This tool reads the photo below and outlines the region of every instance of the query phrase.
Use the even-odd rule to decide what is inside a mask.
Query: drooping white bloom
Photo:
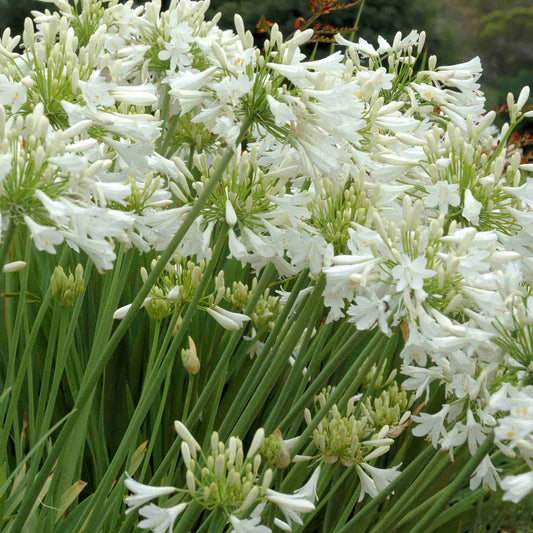
[[[423,436],[427,435],[427,438],[431,440],[432,445],[436,447],[441,436],[446,435],[446,431],[444,427],[445,420],[450,410],[450,405],[444,405],[440,411],[434,414],[422,413],[418,416],[412,416],[412,420],[419,424],[415,426],[412,431],[415,436]]]
[[[127,514],[148,502],[158,497],[170,494],[176,491],[176,488],[168,486],[164,487],[154,487],[137,482],[130,476],[126,472],[126,477],[124,483],[128,490],[134,494],[126,497],[124,500],[128,507],[125,514]]]
[[[29,216],[25,216],[24,219],[26,224],[30,230],[31,235],[37,249],[42,251],[46,251],[52,254],[56,254],[55,246],[61,244],[65,238],[56,228],[41,225],[32,220]]]
[[[270,95],[268,95],[267,98],[268,103],[274,117],[277,126],[282,126],[286,124],[291,121],[296,120],[296,116],[292,110],[289,104],[280,101],[276,99]]]
[[[321,469],[319,465],[313,472],[313,473],[307,482],[299,489],[294,492],[294,494],[307,499],[310,503],[314,503],[317,499],[317,486],[320,475]]]
[[[229,533],[271,533],[271,528],[261,524],[261,514],[264,508],[264,503],[255,508],[247,519],[239,519],[234,516],[230,516],[230,523],[233,529]]]
[[[467,415],[467,422],[465,428],[466,428],[467,438],[470,453],[473,455],[477,452],[478,445],[482,444],[486,437],[488,430],[483,428],[482,424],[478,423],[474,418],[472,411],[468,408]]]
[[[498,469],[494,466],[488,453],[483,459],[474,472],[470,480],[470,490],[475,490],[482,484],[483,488],[494,491],[497,489],[497,485],[501,483],[501,480],[498,473]]]
[[[297,493],[290,495],[278,492],[271,489],[267,489],[266,497],[267,499],[278,506],[284,515],[290,528],[292,522],[302,525],[303,523],[300,515],[311,512],[315,509],[314,505],[309,499],[309,491],[314,490],[313,487],[306,487],[305,492],[301,495]]]
[[[398,469],[399,467],[397,466],[390,468],[385,469],[374,467],[366,463],[362,463],[361,466],[363,468],[370,474],[377,490],[380,492],[386,488],[392,481],[398,477],[401,473]]]
[[[169,508],[163,508],[154,504],[150,504],[139,509],[139,515],[145,518],[138,523],[138,527],[142,529],[148,529],[156,533],[172,533],[174,524],[177,518],[186,508],[188,504],[186,503],[181,503],[177,505]]]
[[[360,484],[360,492],[358,502],[361,502],[364,498],[367,493],[372,499],[377,496],[379,492],[373,479],[358,465],[356,465],[356,472],[359,478]]]
[[[517,503],[529,494],[533,489],[533,470],[522,474],[505,476],[500,484],[501,488],[505,491],[505,493],[502,499],[505,501],[510,501]]]
[[[240,329],[245,325],[243,324],[251,319],[248,316],[240,313],[231,312],[222,308],[218,306],[213,307],[215,308],[210,308],[206,309],[207,313],[211,316],[224,328],[233,331]]]

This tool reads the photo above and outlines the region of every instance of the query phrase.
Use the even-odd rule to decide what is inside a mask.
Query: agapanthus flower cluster
[[[272,468],[265,468],[261,450],[265,436],[264,429],[260,428],[255,434],[246,455],[241,440],[232,436],[226,444],[220,440],[216,431],[211,434],[209,452],[205,452],[181,421],[175,421],[175,430],[182,439],[181,452],[186,469],[186,488],[180,489],[173,487],[154,487],[142,484],[129,477],[125,481],[126,487],[133,493],[124,499],[128,507],[127,513],[140,507],[139,514],[146,518],[138,524],[142,529],[171,530],[175,521],[192,501],[206,509],[220,509],[234,531],[255,530],[266,503],[271,502],[279,508],[285,519],[275,518],[275,525],[284,530],[291,530],[292,522],[303,524],[300,514],[312,512],[315,508],[316,488],[320,474],[320,468],[316,469],[307,483],[293,494],[284,494],[270,488],[273,478]],[[170,507],[159,507],[152,503],[146,505],[150,500],[181,491],[187,500]],[[263,531],[272,531],[263,525]]]
[[[317,411],[328,410],[320,419],[305,410],[312,446],[308,454],[291,456],[297,437],[285,440],[271,428],[258,430],[246,455],[237,435],[223,441],[213,432],[209,446],[200,446],[182,423],[176,423],[185,467],[185,488],[147,486],[127,478],[129,510],[140,508],[140,528],[168,531],[192,503],[208,510],[221,509],[235,531],[265,531],[263,506],[273,502],[283,511],[274,523],[286,531],[314,508],[319,468],[301,489],[285,494],[269,488],[276,472],[296,461],[311,460],[353,468],[360,482],[360,498],[377,496],[401,474],[400,464],[383,469],[371,463],[387,454],[404,430],[425,439],[451,456],[464,444],[473,457],[489,435],[516,469],[503,479],[487,454],[471,476],[470,489],[503,487],[506,500],[519,501],[532,490],[533,448],[533,164],[522,164],[520,151],[507,145],[514,129],[533,113],[525,110],[530,88],[508,98],[509,122],[496,128],[494,111],[487,112],[479,81],[482,71],[479,57],[457,65],[439,66],[435,56],[425,57],[425,32],[398,33],[391,44],[380,37],[376,46],[362,39],[353,42],[338,34],[336,51],[319,59],[305,55],[313,30],[298,31],[286,40],[275,24],[261,49],[236,14],[234,31],[218,27],[219,16],[207,20],[208,0],[173,0],[165,12],[158,0],[136,7],[133,1],[53,0],[55,11],[45,9],[26,21],[22,40],[5,31],[0,44],[0,239],[9,239],[15,226],[27,226],[36,249],[53,254],[63,244],[88,256],[100,272],[113,269],[119,250],[135,249],[151,256],[138,271],[145,284],[174,238],[183,229],[182,238],[141,304],[150,319],[160,322],[173,315],[174,335],[192,301],[205,319],[236,336],[245,330],[248,355],[279,349],[277,319],[293,320],[286,303],[308,311],[315,322],[291,335],[289,364],[310,387],[326,360],[311,368],[300,356],[325,328],[342,323],[354,330],[403,340],[393,367],[373,371],[360,396],[329,405],[330,389],[317,398]],[[82,269],[73,275],[57,269],[52,278],[55,298],[69,307],[83,291]],[[195,299],[218,245],[231,268],[214,272],[199,300]],[[182,351],[183,364],[192,377],[201,367],[193,337]],[[327,314],[319,323],[305,300],[318,287]],[[256,298],[257,277],[268,271],[271,284]],[[306,284],[293,293],[280,285],[295,280]],[[132,303],[116,310],[116,320],[128,316]],[[148,502],[172,495],[165,508]],[[261,365],[261,358],[247,358],[246,365]],[[242,272],[254,276],[249,284],[239,279]],[[223,366],[222,374],[238,371]]]

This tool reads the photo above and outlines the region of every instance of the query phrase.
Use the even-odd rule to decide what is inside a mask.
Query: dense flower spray
[[[465,484],[481,502],[486,490],[501,490],[505,501],[521,502],[533,488],[533,168],[509,142],[516,127],[533,114],[526,109],[530,88],[508,98],[509,121],[498,128],[480,89],[481,60],[440,67],[435,56],[425,57],[425,33],[414,30],[373,44],[336,35],[334,52],[320,59],[304,55],[314,31],[307,29],[285,39],[275,23],[261,50],[237,14],[234,31],[220,29],[217,17],[207,20],[208,0],[172,0],[166,12],[156,0],[137,7],[133,1],[52,0],[56,9],[33,13],[20,39],[5,31],[0,44],[0,270],[10,285],[20,275],[20,288],[5,293],[26,298],[28,276],[57,253],[57,268],[44,270],[51,289],[35,319],[35,335],[21,313],[7,320],[10,362],[6,371],[6,393],[19,396],[34,345],[49,306],[59,305],[43,338],[50,342],[42,373],[48,381],[40,389],[55,400],[64,381],[69,420],[40,465],[53,413],[39,400],[37,428],[29,437],[37,458],[23,484],[29,496],[10,495],[7,507],[20,531],[45,495],[48,508],[62,515],[77,496],[69,484],[84,460],[54,462],[66,441],[83,455],[86,420],[90,454],[104,459],[90,474],[97,481],[91,499],[68,517],[73,528],[115,527],[125,486],[124,530],[134,525],[160,533],[195,527],[259,533],[308,525],[347,478],[351,493],[340,510],[327,510],[326,519],[344,531],[391,496],[384,520],[392,521],[423,492],[425,480],[414,467],[437,476],[447,462],[458,465],[456,477],[428,507],[417,528],[430,521]],[[107,366],[141,308],[140,328],[127,393],[127,430],[119,446],[99,441],[91,401]],[[87,338],[75,326],[95,307],[90,286],[92,264],[105,280],[102,310],[86,324],[96,332],[85,364],[68,365]],[[2,407],[2,444],[22,439],[15,408]],[[36,266],[13,256],[19,235],[29,235],[27,247],[39,251]],[[179,411],[170,451],[162,450],[169,428],[160,423]],[[144,366],[139,363],[143,331],[153,340]],[[17,444],[14,463],[23,465],[23,445]],[[33,410],[34,389],[22,396]],[[128,291],[126,282],[139,281],[139,291]],[[51,362],[57,338],[58,359]],[[102,516],[92,512],[109,504]],[[74,268],[62,268],[74,256]]]

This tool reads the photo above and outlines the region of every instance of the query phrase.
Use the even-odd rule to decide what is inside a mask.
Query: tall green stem
[[[435,519],[442,509],[451,499],[468,479],[484,458],[492,446],[494,441],[494,434],[492,433],[487,437],[474,456],[472,456],[466,465],[458,474],[452,483],[449,484],[438,499],[412,530],[411,533],[420,533],[426,530],[428,525]]]
[[[0,274],[2,274],[5,263],[8,256],[9,249],[15,233],[15,224],[10,217],[8,224],[7,230],[3,236],[2,242],[0,248]]]
[[[34,482],[27,492],[16,517],[12,524],[12,531],[21,531],[23,528],[43,486],[61,451],[75,427],[81,411],[90,399],[95,388],[111,356],[122,338],[127,331],[149,292],[185,235],[198,216],[218,183],[235,152],[236,148],[245,136],[251,124],[251,119],[247,118],[244,123],[236,145],[228,147],[216,166],[210,179],[205,185],[203,192],[191,209],[167,247],[162,253],[144,284],[132,303],[128,312],[115,331],[103,350],[95,364],[87,369],[74,405],[72,416],[67,420]]]

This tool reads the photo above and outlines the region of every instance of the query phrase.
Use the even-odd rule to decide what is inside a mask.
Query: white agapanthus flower
[[[128,490],[134,494],[126,497],[124,500],[128,507],[126,513],[128,513],[159,497],[170,494],[171,494],[177,490],[173,487],[168,486],[164,487],[155,487],[148,485],[142,484],[136,481],[126,473],[126,478],[124,482]]]
[[[506,476],[500,483],[501,487],[504,491],[503,500],[517,503],[520,501],[533,491],[533,470],[522,474]]]

